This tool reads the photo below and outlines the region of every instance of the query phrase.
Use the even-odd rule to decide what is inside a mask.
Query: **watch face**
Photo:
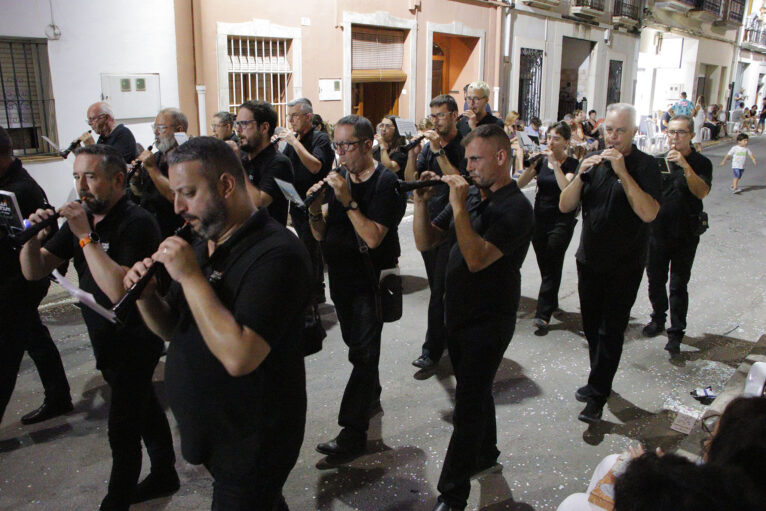
[[[100,238],[97,232],[94,231],[89,234],[89,238],[90,237],[92,241],[97,243],[100,242]]]

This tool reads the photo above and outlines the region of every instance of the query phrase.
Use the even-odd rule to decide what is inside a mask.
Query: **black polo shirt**
[[[246,155],[242,161],[246,174],[251,183],[261,191],[270,195],[273,199],[268,208],[270,215],[279,222],[286,226],[289,203],[275,182],[275,178],[292,183],[295,181],[291,161],[283,154],[278,152],[274,144],[270,144],[251,159]]]
[[[231,312],[237,323],[254,331],[268,343],[271,351],[257,369],[243,377],[232,377],[208,348],[192,316],[180,285],[174,281],[167,296],[168,303],[179,316],[168,351],[165,378],[169,402],[179,425],[183,455],[190,463],[205,463],[214,451],[223,448],[236,452],[238,457],[258,468],[274,463],[282,465],[297,457],[303,437],[306,411],[306,388],[304,364],[300,341],[304,320],[303,315],[308,299],[307,283],[310,279],[310,264],[308,254],[298,238],[272,218],[265,209],[260,209],[209,257],[206,242],[199,241],[193,245],[199,264],[222,304]],[[232,460],[232,464],[244,462]]]
[[[559,210],[559,202],[561,191],[554,172],[549,166],[547,157],[543,157],[537,162],[536,169],[536,178],[537,188],[534,209],[536,216],[545,217],[575,218],[577,212],[563,213]],[[579,161],[572,157],[567,157],[561,165],[562,174],[576,173]]]
[[[123,197],[93,228],[100,238],[99,242],[109,257],[121,266],[130,267],[137,261],[150,256],[155,252],[161,240],[158,225],[150,214]],[[116,326],[85,306],[81,306],[82,314],[90,336],[98,369],[112,368],[121,363],[131,352],[145,351],[159,355],[162,348],[162,341],[150,332],[141,319],[135,305],[128,315],[124,326]],[[98,303],[107,308],[112,308],[112,301],[101,291],[93,277],[77,238],[70,230],[67,222],[44,246],[49,252],[65,260],[72,259],[79,278],[79,288],[92,294]]]
[[[19,259],[19,246],[4,234],[4,229],[0,227],[0,288],[0,315],[6,310],[32,306],[36,307],[45,295],[49,286],[49,282],[47,278],[32,282],[26,280],[22,274]],[[26,218],[39,208],[47,206],[47,199],[43,190],[22,166],[20,159],[14,159],[4,175],[0,176],[0,190],[13,192],[16,197],[22,217]]]
[[[305,198],[307,190],[317,182],[326,177],[332,167],[335,155],[331,145],[330,139],[327,133],[316,130],[311,130],[300,138],[300,143],[315,157],[323,164],[319,172],[315,174],[311,173],[303,164],[294,148],[288,144],[282,153],[289,158],[292,165],[295,179],[294,184],[301,198]]]
[[[458,244],[455,229],[452,207],[449,203],[432,223],[437,227],[449,231],[446,241],[451,246],[446,271],[445,312],[447,329],[454,329],[491,320],[505,320],[514,322],[520,299],[520,268],[526,256],[532,235],[534,223],[534,216],[532,206],[513,180],[483,201],[478,188],[471,186],[466,203],[473,229],[485,240],[491,243],[503,253],[502,257],[481,271],[470,272]]]
[[[465,149],[461,142],[463,137],[458,130],[456,135],[443,149],[448,160],[458,171],[461,175],[467,175],[466,167],[467,163],[465,156]],[[431,149],[430,142],[428,142],[421,151],[415,164],[418,178],[423,171],[431,171],[440,176],[443,175],[436,156]],[[434,189],[434,195],[428,205],[429,218],[432,220],[442,211],[449,201],[449,187],[445,186],[436,186]]]
[[[372,176],[363,183],[355,183],[349,180],[352,198],[358,203],[360,212],[367,218],[388,228],[388,232],[378,247],[368,250],[377,271],[396,266],[400,252],[398,233],[398,226],[403,216],[407,198],[397,193],[395,187],[398,178],[382,164],[378,164]],[[323,254],[331,275],[367,275],[365,261],[360,251],[355,231],[346,211],[333,194],[329,201],[325,240],[322,243]],[[345,172],[341,170],[341,175],[345,176]]]
[[[651,232],[653,236],[673,238],[684,238],[695,237],[695,231],[698,224],[698,216],[703,210],[703,202],[690,191],[682,168],[673,162],[669,162],[670,174],[661,174],[662,182],[662,198],[661,207],[657,217],[652,224]],[[684,157],[694,172],[710,187],[712,183],[713,166],[710,160],[692,148],[692,152]]]
[[[236,143],[239,147],[240,139],[236,133],[237,132],[232,131],[230,135],[224,139],[225,142],[230,141]]]
[[[171,236],[184,222],[183,218],[175,213],[173,203],[160,193],[149,176],[143,171],[140,185],[141,195],[137,197],[130,197],[137,200],[137,204],[154,215],[158,223],[162,237],[165,238]],[[166,155],[157,151],[154,155],[162,175],[168,177],[168,166]]]
[[[396,162],[399,166],[399,171],[395,172],[395,173],[399,179],[403,179],[408,157],[407,153],[403,152],[400,148],[397,148],[392,151],[389,150],[389,157],[392,161]],[[382,162],[381,157],[381,150],[380,146],[376,146],[372,153],[373,158],[378,162]]]
[[[136,150],[136,143],[135,138],[131,131],[122,124],[118,124],[108,136],[99,136],[97,143],[112,146],[118,151],[125,161],[127,163],[129,163],[137,157]]]
[[[483,126],[481,125],[495,124],[502,128],[504,128],[505,125],[503,120],[496,117],[491,113],[487,113],[479,122],[478,120],[476,127]],[[457,124],[458,131],[460,132],[462,137],[466,136],[471,130],[467,117],[462,116]]]
[[[577,261],[587,266],[593,271],[607,274],[618,267],[635,266],[643,267],[646,258],[649,224],[644,223],[635,213],[629,203],[621,182],[609,164],[601,163],[588,171],[590,178],[583,186],[581,197],[583,226],[580,245],[576,254]],[[642,190],[657,200],[661,200],[661,177],[654,157],[640,151],[633,144],[631,153],[624,157],[625,165],[630,175]],[[600,154],[600,151],[585,155]]]

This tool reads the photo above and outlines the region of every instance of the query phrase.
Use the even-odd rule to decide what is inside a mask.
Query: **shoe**
[[[666,344],[664,348],[667,351],[672,354],[679,354],[680,352],[681,338],[671,337]]]
[[[643,328],[642,333],[644,337],[655,337],[659,335],[664,332],[664,325],[659,324],[653,321],[651,321]]]
[[[412,362],[412,365],[421,369],[428,369],[433,368],[437,363],[427,355],[422,355]]]
[[[138,503],[154,499],[168,496],[174,494],[180,487],[180,481],[176,470],[172,468],[172,471],[152,472],[142,481],[137,485],[132,498],[132,503]]]
[[[597,394],[593,388],[589,385],[585,385],[585,386],[578,388],[575,393],[575,399],[580,402],[587,403],[590,398],[596,397]]]
[[[327,456],[348,457],[358,456],[364,453],[366,445],[366,439],[359,442],[353,442],[345,440],[340,440],[340,435],[334,439],[328,442],[318,444],[316,447],[316,451]]]
[[[436,505],[433,509],[433,511],[463,511],[456,508],[450,507],[449,505],[443,502],[440,502],[436,504]]]
[[[497,473],[502,472],[504,466],[495,460],[491,462],[491,463],[476,467],[469,477],[471,479],[477,479],[493,473]]]
[[[549,323],[541,318],[534,318],[533,323],[534,326],[536,327],[537,331],[542,333],[548,331]]]
[[[593,400],[589,400],[587,403],[585,408],[579,413],[578,418],[579,420],[590,424],[594,424],[598,423],[601,419],[603,411],[603,405],[598,404]]]
[[[25,425],[29,425],[37,423],[71,412],[73,408],[71,401],[51,401],[45,400],[43,404],[37,409],[22,416],[21,423]]]
[[[737,194],[741,193],[742,189],[741,188],[737,188],[732,191],[734,192],[732,193]]]

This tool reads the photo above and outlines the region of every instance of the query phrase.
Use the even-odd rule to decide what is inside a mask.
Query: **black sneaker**
[[[437,363],[427,355],[422,355],[412,362],[412,365],[421,369],[428,369],[433,368]]]
[[[664,348],[667,351],[672,354],[679,354],[680,352],[681,338],[675,337],[670,337],[667,343]]]
[[[664,325],[659,324],[653,321],[651,321],[643,328],[642,332],[643,336],[648,337],[656,337],[664,332]]]
[[[589,399],[597,396],[596,392],[590,385],[586,385],[581,387],[576,390],[575,395],[576,400],[580,402],[587,403]]]
[[[579,413],[578,418],[581,421],[591,424],[597,424],[601,419],[603,411],[603,405],[597,403],[593,400],[589,400],[584,409]]]
[[[138,503],[171,495],[178,491],[180,487],[180,483],[179,478],[175,469],[158,472],[151,472],[144,480],[137,484],[133,494],[132,503]]]
[[[63,415],[73,410],[73,406],[71,400],[52,401],[44,400],[43,404],[37,409],[22,416],[21,423],[25,425],[30,425],[45,421],[58,416]]]
[[[533,323],[536,329],[536,334],[541,335],[547,334],[549,327],[549,322],[541,318],[534,318]]]

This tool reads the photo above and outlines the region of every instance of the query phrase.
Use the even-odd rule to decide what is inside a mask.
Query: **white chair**
[[[711,132],[710,128],[706,127],[702,127],[700,130],[700,138],[701,142],[711,141]]]

